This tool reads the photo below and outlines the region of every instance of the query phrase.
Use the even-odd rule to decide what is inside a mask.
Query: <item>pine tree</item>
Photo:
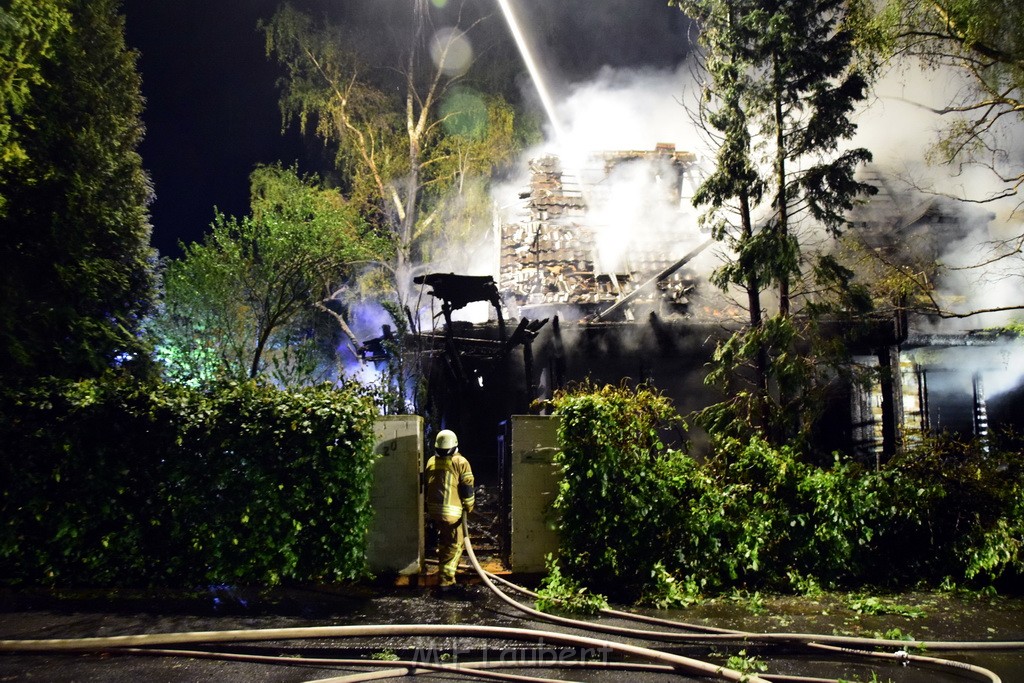
[[[842,0],[673,0],[674,4],[699,22],[708,83],[703,102],[703,117],[720,138],[716,167],[696,193],[695,203],[708,207],[703,219],[736,256],[716,273],[715,282],[724,290],[736,285],[746,290],[750,323],[719,348],[711,381],[734,381],[743,365],[754,365],[753,388],[734,392],[732,401],[705,414],[712,432],[757,427],[778,442],[797,435],[813,421],[814,387],[821,378],[818,360],[795,350],[806,343],[816,317],[866,306],[867,301],[851,283],[852,274],[826,253],[810,248],[800,237],[803,228],[837,237],[846,224],[846,214],[858,198],[875,190],[855,179],[856,166],[872,157],[866,148],[842,150],[840,145],[856,131],[851,116],[857,103],[866,98],[867,79],[857,64],[852,18],[860,16],[861,6]],[[773,315],[762,309],[762,294],[774,287],[779,307]]]
[[[66,9],[67,0],[12,0],[0,8],[0,171],[8,172],[13,168],[28,161],[18,138],[16,124],[37,88],[42,82],[41,64],[52,56],[54,38],[69,28],[69,15]],[[0,193],[0,214],[3,210],[5,198]]]
[[[13,127],[27,162],[0,171],[0,194],[6,198],[6,210],[0,221],[0,376],[25,379],[43,375],[78,377],[95,375],[113,366],[144,363],[148,357],[139,333],[140,323],[152,303],[154,254],[150,248],[147,208],[152,192],[136,149],[144,132],[140,116],[143,105],[135,53],[126,47],[118,0],[74,0],[68,3],[70,29],[54,35],[49,55],[40,65],[38,80]]]

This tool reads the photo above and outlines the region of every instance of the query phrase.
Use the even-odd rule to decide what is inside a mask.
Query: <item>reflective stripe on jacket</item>
[[[468,459],[457,453],[449,457],[430,456],[425,469],[427,512],[430,517],[450,523],[459,522],[464,507],[467,512],[471,512],[475,503],[474,479]]]

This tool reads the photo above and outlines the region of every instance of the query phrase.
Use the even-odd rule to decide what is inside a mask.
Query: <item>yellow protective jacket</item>
[[[473,474],[468,460],[459,453],[453,455],[442,457],[436,455],[429,457],[425,470],[427,513],[433,519],[453,523],[459,521],[464,507],[467,512],[472,511],[475,501]]]

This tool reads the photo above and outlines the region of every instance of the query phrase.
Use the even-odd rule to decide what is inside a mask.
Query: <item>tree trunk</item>
[[[782,97],[782,75],[778,55],[773,55],[774,79],[774,91],[776,146],[776,177],[778,185],[777,204],[777,218],[776,229],[780,245],[784,246],[788,239],[788,200],[787,193],[784,119]],[[779,273],[779,314],[784,317],[789,317],[791,311],[790,290],[790,274],[788,264],[785,262]]]

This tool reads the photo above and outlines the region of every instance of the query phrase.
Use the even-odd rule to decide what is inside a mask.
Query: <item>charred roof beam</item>
[[[715,239],[708,239],[674,263],[661,271],[653,277],[642,283],[635,289],[608,308],[594,316],[589,322],[599,322],[606,319],[614,313],[622,309],[651,286],[666,279],[714,243]]]
[[[496,310],[501,340],[505,340],[505,330],[500,297],[495,280],[490,276],[477,276],[435,273],[414,277],[414,284],[432,287],[429,294],[442,300],[442,310],[449,332],[452,326],[451,313],[464,307],[470,303],[484,301],[491,303]]]

